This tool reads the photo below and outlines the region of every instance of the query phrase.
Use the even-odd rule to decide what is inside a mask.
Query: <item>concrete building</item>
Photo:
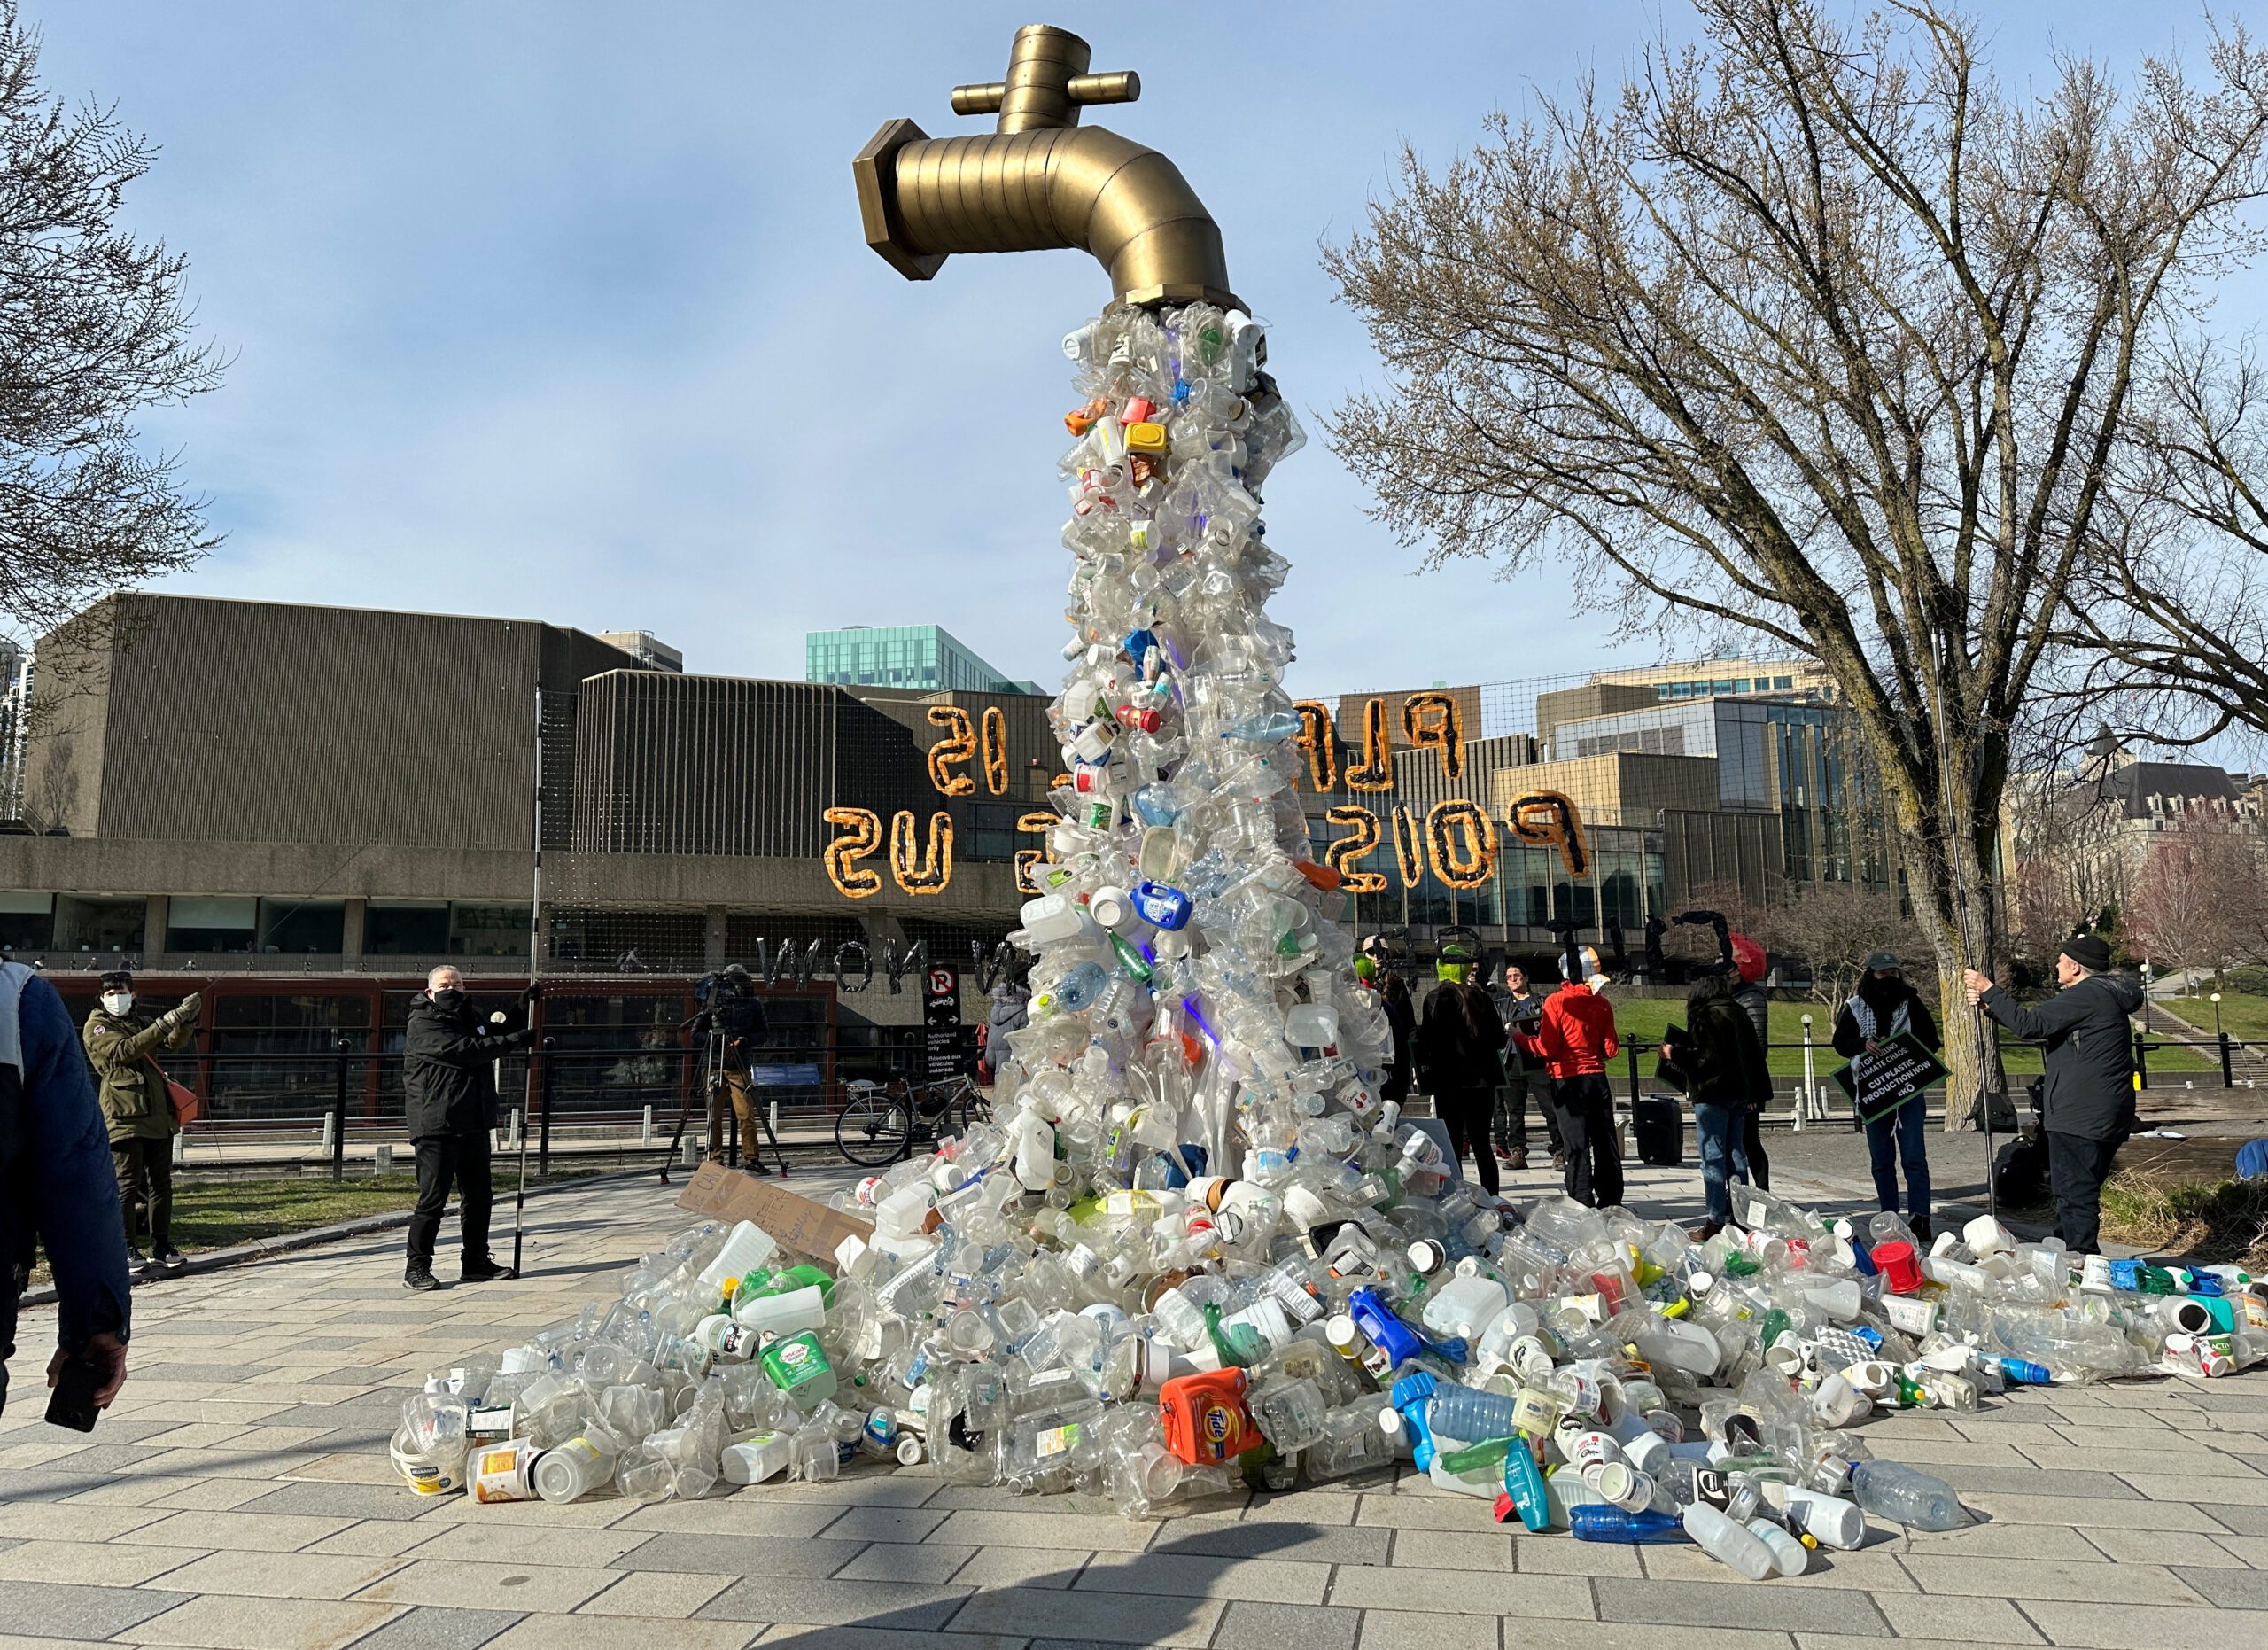
[[[539,745],[544,759],[545,968],[594,967],[633,949],[645,968],[697,969],[735,958],[753,938],[891,942],[995,937],[1014,923],[1015,816],[1041,800],[1056,759],[1040,702],[1019,694],[913,693],[704,677],[639,667],[635,657],[586,634],[540,623],[130,595],[43,640],[41,656],[69,665],[78,689],[43,711],[27,752],[19,830],[0,835],[0,941],[61,957],[138,953],[149,966],[212,966],[216,959],[293,957],[296,966],[410,968],[439,956],[526,962]],[[880,893],[854,903],[834,890],[822,866],[827,807],[946,814],[954,827],[954,875],[943,892],[914,897],[885,875]],[[943,704],[1001,711],[1010,777],[1006,794],[947,798],[930,787],[923,753],[939,735],[928,711]]]
[[[933,961],[961,965],[965,1023],[983,1012],[969,947],[996,946],[1021,904],[1014,859],[1039,840],[1018,830],[1059,766],[1042,699],[1018,693],[936,692],[694,676],[578,631],[541,623],[131,594],[104,603],[39,642],[40,681],[69,683],[33,720],[20,805],[0,830],[0,948],[46,965],[74,1009],[90,1004],[101,969],[130,963],[151,1001],[205,992],[195,1080],[226,1121],[300,1118],[329,1109],[350,1079],[355,1115],[384,1117],[400,1105],[397,1055],[408,1005],[434,961],[458,962],[478,992],[514,991],[533,967],[552,984],[540,1011],[558,1051],[538,1062],[563,1117],[673,1116],[690,1082],[682,1037],[693,977],[735,960],[768,973],[776,1094],[790,1108],[824,1107],[844,1078],[902,1069],[920,1060],[920,977],[885,966],[921,943]],[[951,708],[995,729],[996,764],[971,761],[972,794],[948,798],[930,783],[931,711]],[[825,868],[829,808],[871,809],[882,830],[872,897],[846,899]],[[903,810],[922,845],[942,814],[951,833],[951,880],[928,894],[910,893],[892,871],[888,824]],[[542,907],[534,912],[538,792],[541,792]]]
[[[684,659],[680,650],[663,642],[651,632],[641,631],[611,631],[597,633],[597,640],[632,657],[641,669],[682,673]]]

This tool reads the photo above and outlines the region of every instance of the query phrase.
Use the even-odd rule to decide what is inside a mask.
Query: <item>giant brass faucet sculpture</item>
[[[1131,72],[1091,74],[1089,43],[1062,29],[1030,24],[1015,34],[1006,81],[954,88],[951,99],[956,113],[999,115],[992,135],[931,139],[910,119],[885,122],[853,162],[867,244],[909,279],[928,280],[951,253],[1084,248],[1107,267],[1118,300],[1143,306],[1202,301],[1228,309],[1241,307],[1230,289],[1219,229],[1171,160],[1107,129],[1076,125],[1084,105],[1133,101],[1139,96],[1139,78]]]

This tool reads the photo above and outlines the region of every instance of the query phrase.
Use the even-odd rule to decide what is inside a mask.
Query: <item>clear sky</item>
[[[1171,156],[1223,226],[1235,287],[1271,326],[1271,365],[1312,439],[1269,483],[1270,540],[1295,565],[1272,611],[1300,634],[1301,691],[1543,675],[1609,662],[1605,625],[1573,611],[1566,569],[1501,583],[1472,564],[1430,573],[1363,515],[1364,495],[1321,440],[1318,415],[1377,369],[1354,317],[1333,303],[1316,253],[1387,185],[1403,138],[1439,161],[1475,142],[1485,113],[1591,73],[1619,79],[1651,30],[1690,31],[1679,4],[1353,4],[773,5],[713,0],[396,0],[355,5],[264,0],[24,0],[50,90],[111,101],[164,152],[128,203],[132,225],[188,253],[202,326],[237,358],[222,392],[145,422],[212,503],[226,547],[175,588],[214,595],[539,618],[588,629],[649,628],[682,649],[693,671],[799,677],[804,630],[856,623],[942,623],[1010,674],[1056,678],[1066,560],[1056,538],[1067,505],[1053,473],[1070,395],[1058,339],[1108,297],[1102,270],[1082,253],[955,258],[931,284],[907,284],[863,245],[848,162],[882,120],[906,115],[936,136],[990,128],[949,112],[952,84],[999,78],[1014,27],[1038,18],[1085,34],[1099,69],[1138,69],[1143,100],[1089,116]],[[2199,49],[2202,12],[2111,0],[1978,0],[2012,75],[2039,76],[2051,46],[2130,63],[2146,50]]]

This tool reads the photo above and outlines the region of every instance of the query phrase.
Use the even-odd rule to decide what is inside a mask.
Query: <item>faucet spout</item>
[[[1018,30],[1006,81],[957,88],[952,96],[956,113],[998,114],[998,129],[990,135],[932,139],[910,120],[887,121],[853,160],[863,223],[869,245],[909,279],[928,280],[951,253],[1074,248],[1086,250],[1106,267],[1118,300],[1138,305],[1203,301],[1237,308],[1217,225],[1174,164],[1161,153],[1103,128],[1077,126],[1082,105],[1138,97],[1139,79],[1131,73],[1091,74],[1089,44],[1068,32],[1035,24]]]

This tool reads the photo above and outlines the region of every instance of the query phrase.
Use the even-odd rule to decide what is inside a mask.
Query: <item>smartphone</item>
[[[93,1431],[99,1413],[95,1398],[107,1379],[107,1371],[101,1364],[83,1357],[67,1359],[59,1373],[46,1411],[46,1420],[50,1424],[85,1433]]]

